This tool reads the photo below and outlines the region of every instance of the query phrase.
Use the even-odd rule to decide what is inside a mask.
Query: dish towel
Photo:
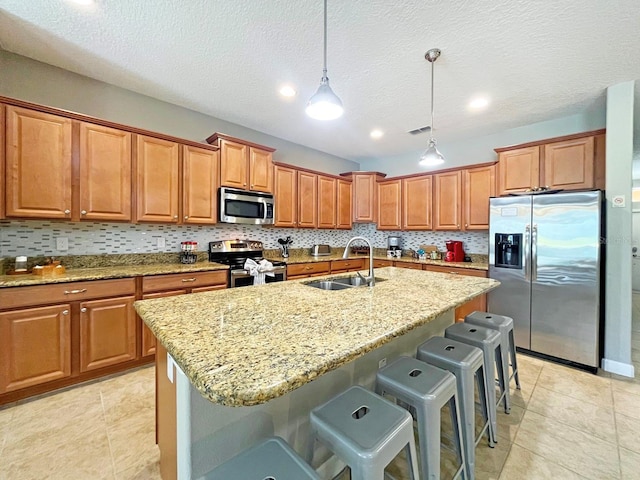
[[[265,284],[266,283],[265,279],[266,275],[273,277],[276,275],[272,272],[273,267],[272,263],[265,259],[263,259],[258,263],[251,259],[246,259],[244,266],[244,268],[250,275],[254,277],[253,285]]]

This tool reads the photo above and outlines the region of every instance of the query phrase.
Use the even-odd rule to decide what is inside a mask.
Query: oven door
[[[264,193],[252,192],[247,192],[220,187],[219,204],[220,205],[219,218],[220,222],[229,223],[252,224],[273,224],[274,218],[274,204],[273,195]]]
[[[231,270],[230,275],[230,288],[245,286],[250,286],[254,284],[254,277],[248,273],[245,269]],[[286,280],[286,266],[278,266],[273,269],[274,277],[267,275],[265,277],[265,282],[270,283],[284,281]]]

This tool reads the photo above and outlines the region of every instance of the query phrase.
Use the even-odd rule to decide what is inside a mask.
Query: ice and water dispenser
[[[523,234],[511,234],[495,233],[495,267],[519,269],[522,269],[522,260]]]

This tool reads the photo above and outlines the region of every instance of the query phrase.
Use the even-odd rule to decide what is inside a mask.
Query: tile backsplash
[[[265,227],[250,225],[219,224],[214,226],[184,226],[144,224],[92,223],[24,220],[0,221],[0,257],[13,257],[19,255],[36,256],[43,255],[48,256],[175,252],[179,251],[181,241],[197,241],[200,250],[206,250],[209,241],[233,238],[248,238],[262,241],[265,249],[279,248],[278,239],[291,236],[293,240],[292,248],[308,248],[315,244],[328,244],[332,246],[344,246],[352,236],[361,235],[371,240],[375,248],[386,248],[388,235],[398,235],[402,237],[404,249],[418,249],[419,245],[432,244],[444,251],[446,240],[462,240],[467,253],[486,254],[488,249],[488,232],[434,232],[430,231],[402,232],[378,231],[373,224],[356,224],[352,230],[289,229]],[[69,250],[61,251],[56,249],[56,238],[67,238]],[[164,247],[158,247],[159,243],[164,242]]]

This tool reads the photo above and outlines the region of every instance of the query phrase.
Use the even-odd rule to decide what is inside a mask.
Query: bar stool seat
[[[202,478],[206,480],[228,480],[232,479],[253,480],[320,480],[320,478],[312,468],[301,459],[281,437],[273,437],[241,453],[217,467]]]
[[[377,395],[359,386],[353,386],[312,411],[310,415],[311,432],[312,436],[308,458],[312,465],[315,441],[319,440],[351,468],[351,480],[384,480],[384,468],[404,449],[407,454],[408,466],[412,480],[419,478],[413,429],[413,420],[408,412]]]
[[[519,391],[521,389],[516,355],[516,349],[514,335],[514,323],[512,318],[505,316],[479,311],[475,311],[465,317],[465,322],[471,324],[477,325],[499,331],[501,335],[503,366],[507,380],[507,384],[510,384],[511,380],[515,378],[516,387]],[[511,366],[511,372],[508,370]]]
[[[442,337],[432,337],[417,348],[417,359],[452,373],[456,376],[457,394],[460,405],[460,412],[466,471],[465,477],[470,480],[474,480],[475,460],[475,447],[486,431],[490,447],[495,446],[495,438],[491,428],[489,413],[489,404],[485,379],[483,352],[480,349],[466,344]],[[483,420],[483,426],[476,439],[475,432],[475,413],[474,380],[477,386]]]
[[[455,450],[460,468],[455,472],[455,477],[465,470],[464,454],[458,405],[456,379],[454,374],[410,357],[401,357],[377,372],[376,393],[383,395],[387,393],[415,409],[417,418],[421,460],[421,473],[423,479],[435,480],[440,479],[440,455],[441,409],[449,403],[453,432],[453,439]]]

